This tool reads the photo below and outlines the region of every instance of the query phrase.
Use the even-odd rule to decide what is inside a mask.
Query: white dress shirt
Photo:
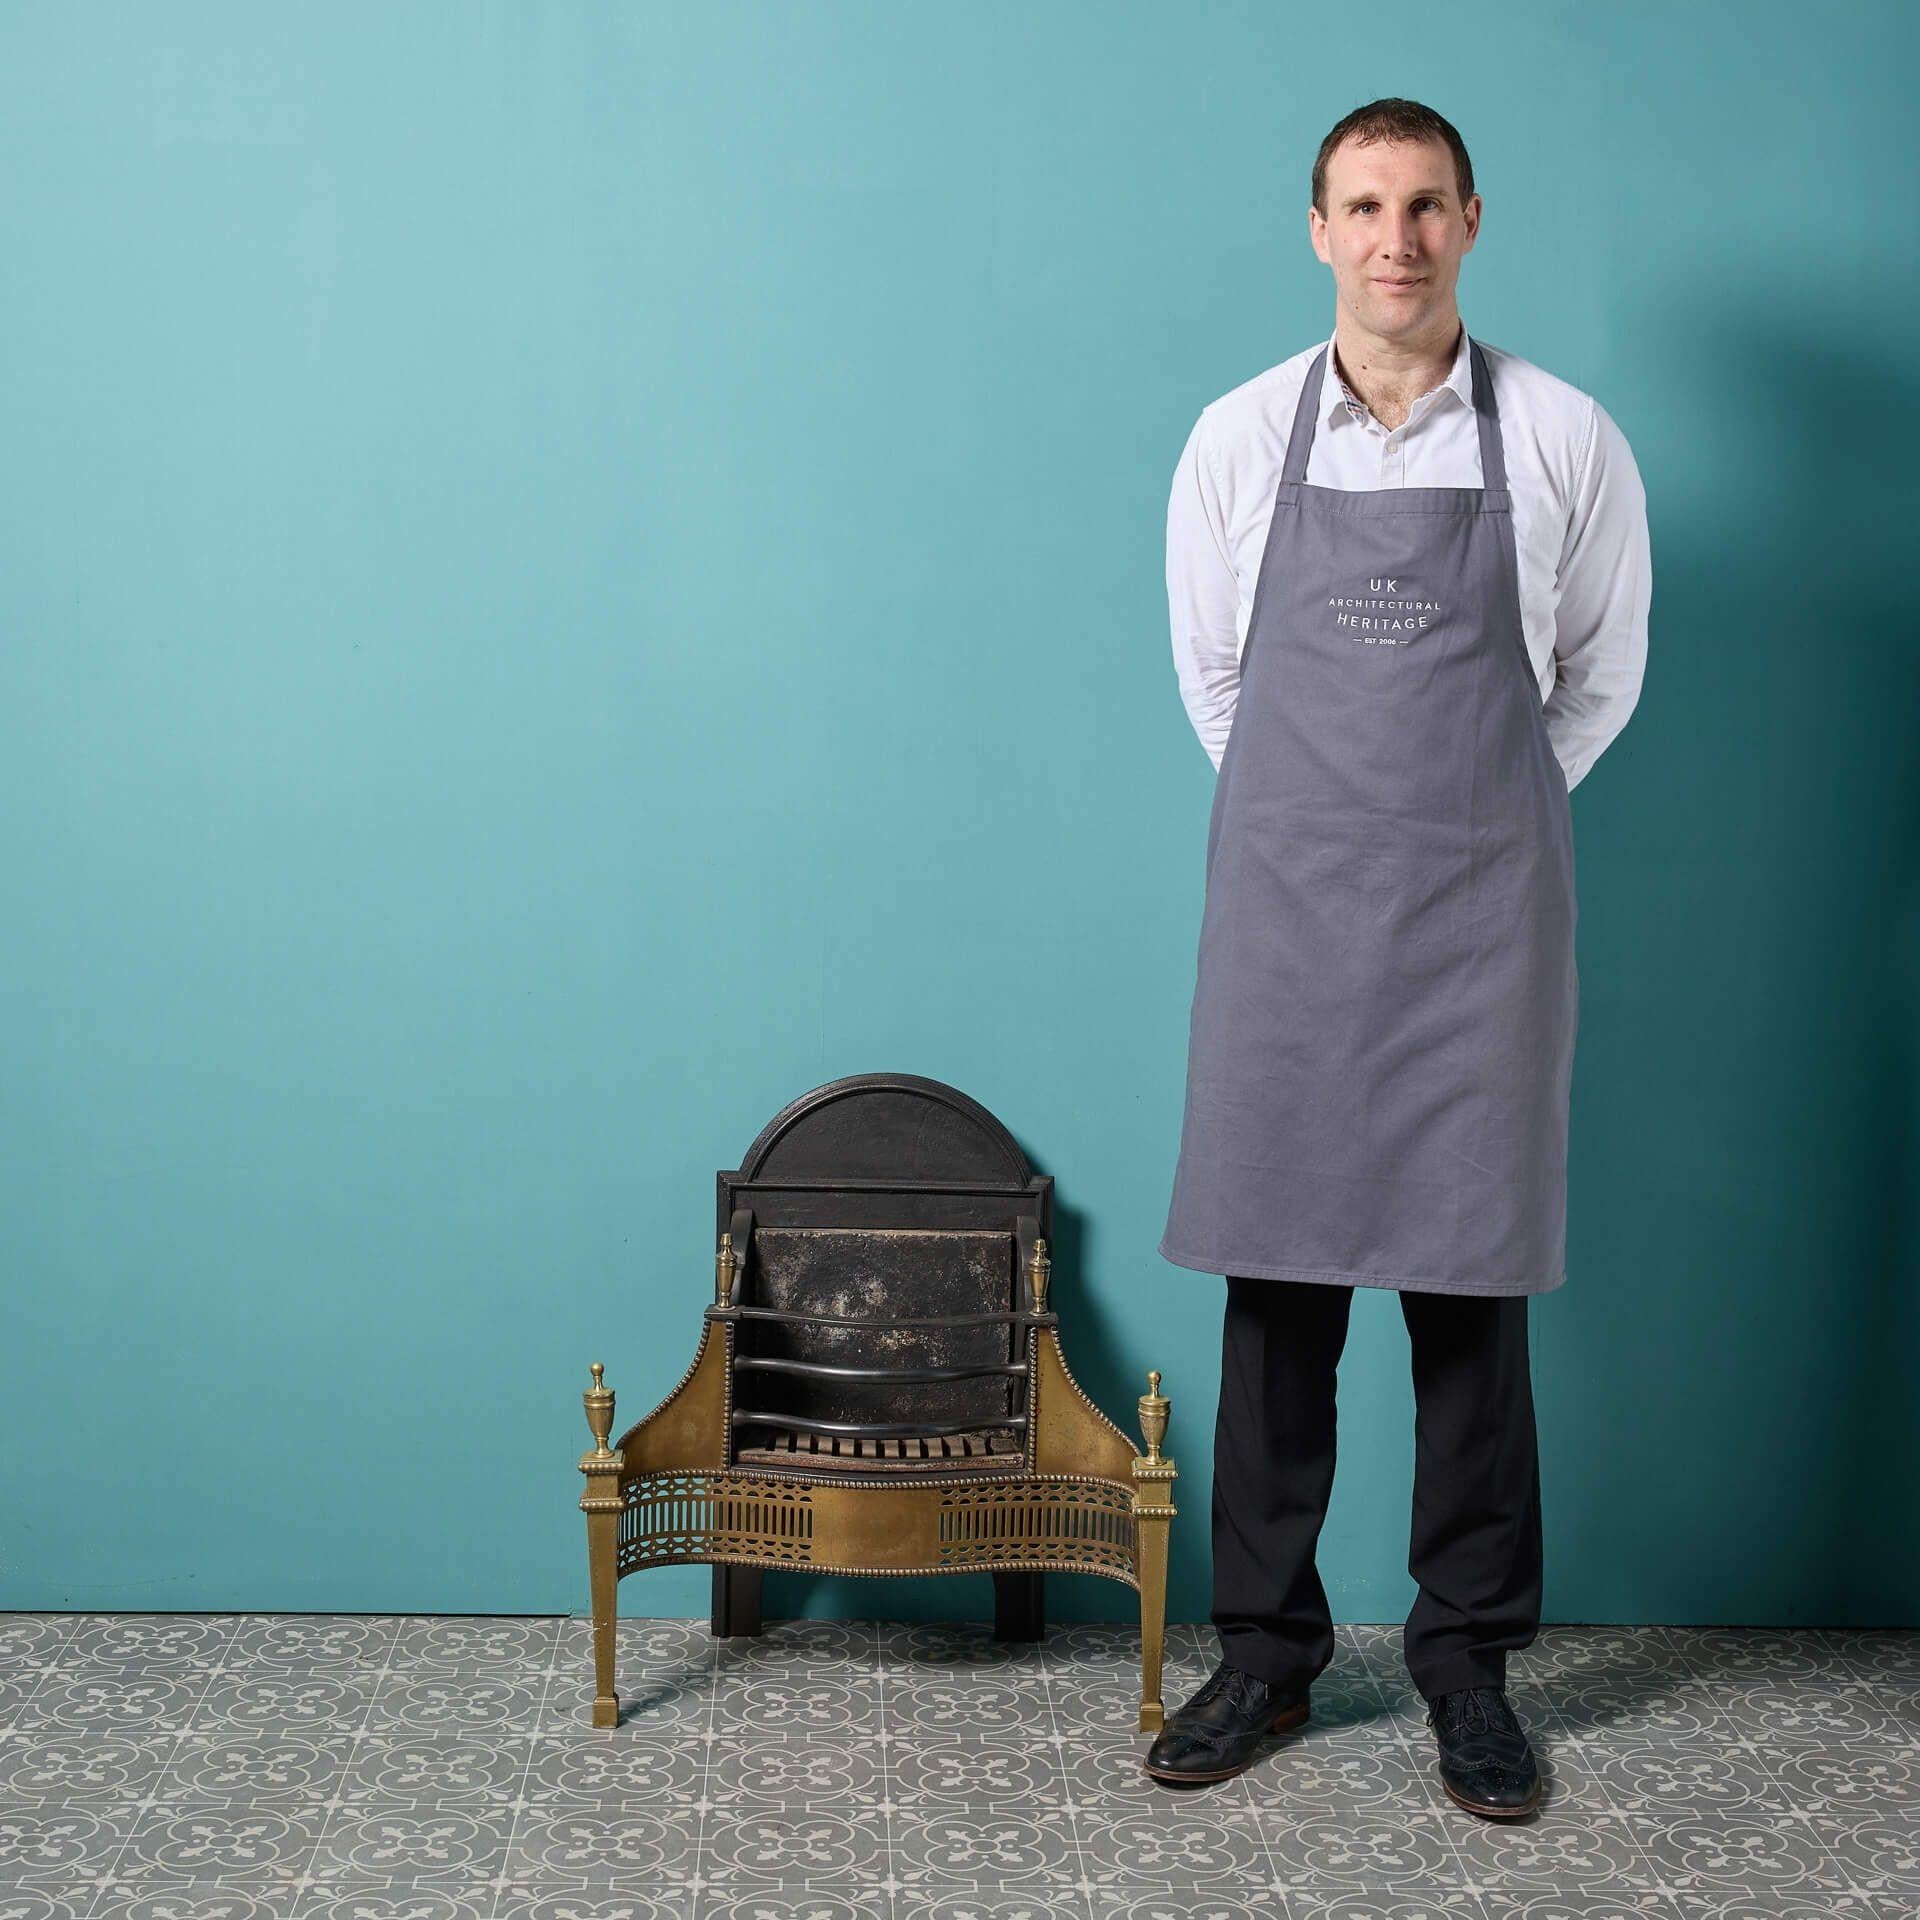
[[[1647,645],[1651,562],[1644,489],[1626,438],[1596,400],[1531,363],[1482,341],[1497,400],[1513,508],[1523,633],[1542,698],[1549,737],[1570,791],[1625,724],[1640,693]],[[1168,509],[1167,573],[1173,649],[1181,696],[1200,741],[1218,769],[1234,715],[1249,617],[1295,408],[1316,344],[1229,392],[1202,410],[1176,468]],[[1415,400],[1404,426],[1389,432],[1345,386],[1329,346],[1317,426],[1306,473],[1308,484],[1346,490],[1483,485],[1465,326],[1445,383]]]

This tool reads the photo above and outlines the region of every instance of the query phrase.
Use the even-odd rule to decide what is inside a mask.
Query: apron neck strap
[[[1507,484],[1503,442],[1495,396],[1485,358],[1478,341],[1469,340],[1473,401],[1476,414],[1484,489],[1505,491]],[[1297,403],[1282,474],[1283,482],[1303,484],[1317,424],[1327,361],[1332,345],[1323,345],[1307,372]]]
[[[1478,428],[1484,489],[1491,491],[1507,489],[1507,477],[1498,407],[1485,357],[1477,341],[1469,341],[1472,372],[1472,390]]]

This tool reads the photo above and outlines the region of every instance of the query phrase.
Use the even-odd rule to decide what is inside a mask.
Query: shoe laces
[[[1426,1721],[1430,1728],[1437,1727],[1443,1717],[1459,1728],[1483,1731],[1517,1731],[1517,1724],[1502,1689],[1490,1685],[1459,1690],[1442,1695],[1428,1710]]]
[[[1267,1684],[1243,1670],[1222,1662],[1189,1704],[1197,1706],[1226,1692],[1249,1706],[1257,1703],[1260,1692]]]

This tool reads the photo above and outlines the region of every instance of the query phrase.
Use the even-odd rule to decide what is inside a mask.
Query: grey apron
[[[1213,799],[1181,1145],[1161,1254],[1177,1265],[1214,1273],[1477,1295],[1545,1293],[1564,1282],[1568,1101],[1579,1004],[1571,805],[1524,643],[1512,509],[1492,383],[1479,343],[1470,343],[1483,486],[1346,491],[1305,483],[1329,347],[1314,360],[1301,389],[1251,610],[1238,700]]]

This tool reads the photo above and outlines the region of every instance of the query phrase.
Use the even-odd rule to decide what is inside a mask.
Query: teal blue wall
[[[999,1113],[1060,1188],[1058,1300],[1077,1372],[1128,1423],[1151,1364],[1174,1399],[1176,1617],[1202,1618],[1222,1285],[1155,1256],[1174,1154],[1212,772],[1176,698],[1160,567],[1170,469],[1199,406],[1331,329],[1330,281],[1304,238],[1308,167],[1324,129],[1371,94],[1424,97],[1464,130],[1487,206],[1460,295],[1470,327],[1601,397],[1634,444],[1650,495],[1657,584],[1643,707],[1575,799],[1583,922],[1569,1285],[1533,1307],[1551,1619],[1789,1623],[1916,1618],[1916,1056],[1914,480],[1913,13],[1897,6],[1380,5],[1351,32],[1322,5],[185,4],[12,8],[0,16],[0,996],[0,1605],[53,1608],[563,1610],[584,1604],[579,1391],[602,1358],[626,1424],[680,1379],[711,1282],[713,1177],[788,1098],[840,1074],[895,1069],[953,1081]],[[1362,1293],[1343,1375],[1341,1469],[1321,1562],[1342,1620],[1404,1614],[1412,1407],[1398,1303]],[[981,1615],[986,1580],[775,1584],[774,1611]],[[629,1612],[700,1612],[703,1569],[627,1582]],[[1060,1577],[1056,1614],[1119,1618],[1124,1589]]]

